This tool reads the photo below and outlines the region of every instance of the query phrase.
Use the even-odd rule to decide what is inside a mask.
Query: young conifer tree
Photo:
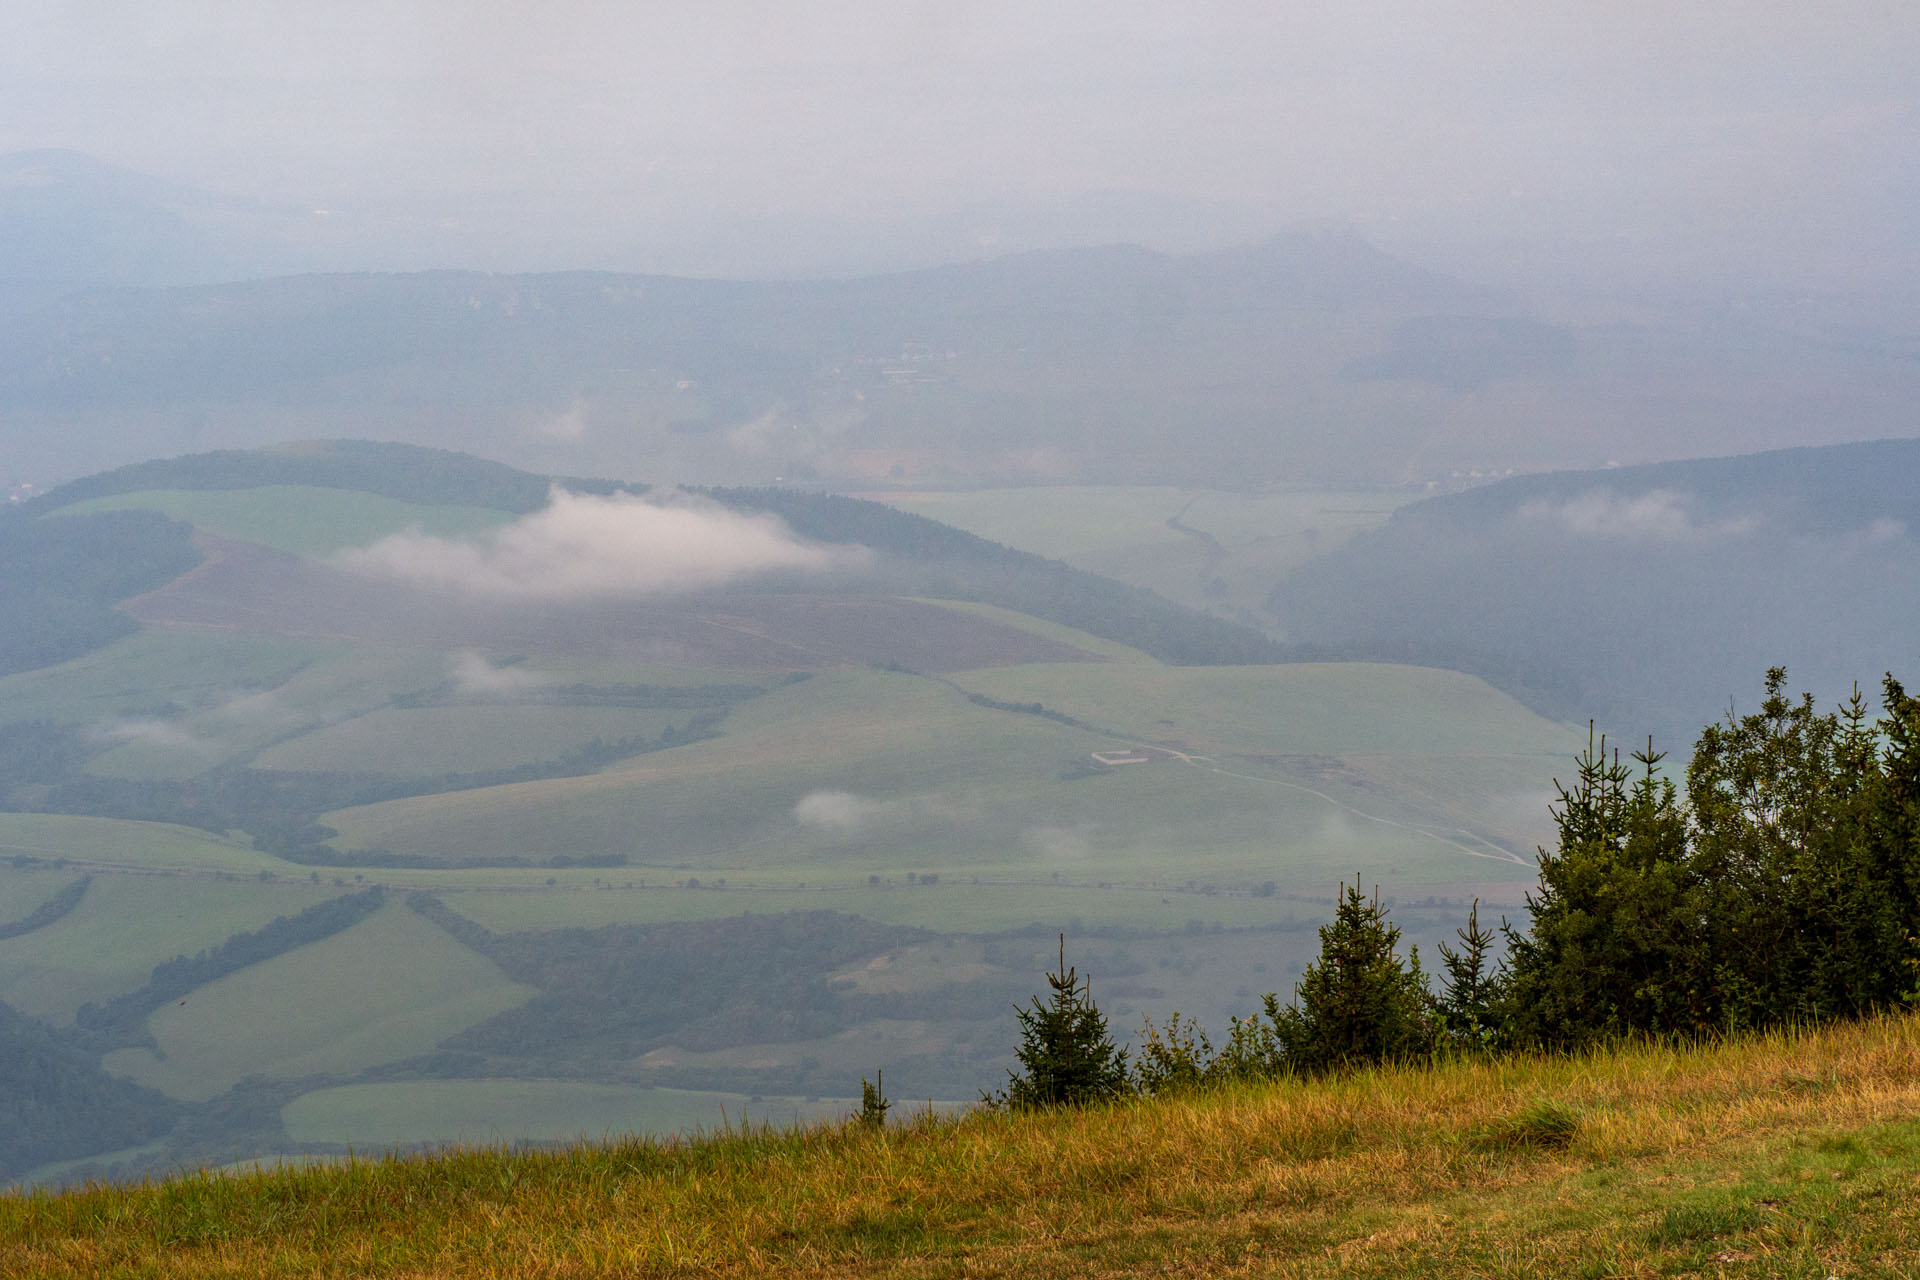
[[[1444,942],[1438,945],[1445,977],[1436,1005],[1441,1034],[1455,1047],[1471,1050],[1489,1049],[1495,1045],[1499,1026],[1496,1008],[1501,985],[1501,975],[1491,958],[1494,930],[1478,925],[1478,898],[1474,899],[1467,924],[1456,931],[1462,945],[1458,953]]]
[[[1303,972],[1292,1004],[1282,1010],[1275,995],[1266,996],[1266,1007],[1284,1063],[1292,1070],[1311,1072],[1421,1057],[1431,1052],[1434,1032],[1432,1002],[1415,952],[1403,961],[1397,950],[1401,931],[1389,922],[1376,892],[1370,899],[1362,894],[1358,880],[1351,886],[1343,885],[1334,920],[1320,928],[1321,956]]]
[[[1090,980],[1083,982],[1064,960],[1064,937],[1060,938],[1060,969],[1046,975],[1052,995],[1045,1003],[1036,995],[1027,1008],[1015,1007],[1021,1030],[1021,1043],[1015,1052],[1022,1071],[1010,1073],[1005,1091],[985,1100],[994,1105],[1019,1109],[1091,1104],[1115,1099],[1130,1092],[1125,1050],[1115,1047],[1105,1019],[1092,999]]]

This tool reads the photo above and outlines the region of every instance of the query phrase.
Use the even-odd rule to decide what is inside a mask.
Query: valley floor
[[[155,1184],[0,1197],[0,1271],[10,1276],[414,1276],[810,1275],[1887,1276],[1920,1276],[1920,1018],[1910,1016],[1692,1048],[1650,1045],[1597,1055],[1392,1069],[1078,1112],[918,1117],[880,1131],[854,1123],[538,1151],[449,1150],[426,1157],[186,1176]]]

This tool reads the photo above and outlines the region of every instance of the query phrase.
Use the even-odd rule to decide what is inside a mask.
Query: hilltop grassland
[[[1912,1276],[1920,1235],[1920,1022],[1910,1015],[1698,1046],[1642,1045],[1588,1055],[1461,1062],[1233,1089],[1092,1110],[924,1117],[882,1130],[855,1123],[535,1151],[446,1150],[436,1155],[232,1174],[194,1174],[159,1183],[0,1198],[0,1268],[12,1276],[470,1276],[729,1275],[1092,1276],[1142,1273],[1301,1276]]]

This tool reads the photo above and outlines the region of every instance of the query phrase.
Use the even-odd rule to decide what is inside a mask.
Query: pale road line
[[[1472,856],[1510,862],[1524,867],[1528,865],[1523,859],[1506,852],[1490,853],[1475,849],[1459,841],[1412,824],[1400,822],[1362,811],[1310,787],[1282,779],[1239,773],[1214,765],[1199,765],[1195,759],[1182,756],[1191,766],[1224,775],[1252,781],[1269,783],[1302,791],[1361,819],[1405,830],[1431,838],[1456,848]]]

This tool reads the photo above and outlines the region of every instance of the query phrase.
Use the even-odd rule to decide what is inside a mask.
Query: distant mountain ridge
[[[1900,434],[1920,393],[1920,367],[1898,343],[1821,343],[1792,328],[1712,323],[1582,324],[1532,313],[1523,301],[1399,260],[1344,230],[1297,231],[1232,250],[1179,257],[1128,245],[1043,252],[849,280],[739,282],[582,271],[516,275],[463,271],[310,275],[166,288],[99,286],[0,307],[0,452],[18,480],[40,484],[142,457],[310,437],[376,437],[485,454],[536,473],[655,476],[688,483],[856,488],[1074,482],[1172,483],[1241,489],[1282,483],[1424,484],[1460,473],[1529,472],[1634,457]]]
[[[1883,672],[1912,672],[1920,656],[1920,438],[1888,440],[1613,469],[1520,477],[1402,507],[1382,528],[1306,565],[1276,587],[1269,602],[1291,642],[1468,671],[1508,688],[1545,713],[1579,721],[1595,716],[1618,736],[1652,733],[1681,745],[1733,703],[1751,707],[1767,667],[1786,665],[1798,686],[1838,699],[1857,681],[1871,697]]]

